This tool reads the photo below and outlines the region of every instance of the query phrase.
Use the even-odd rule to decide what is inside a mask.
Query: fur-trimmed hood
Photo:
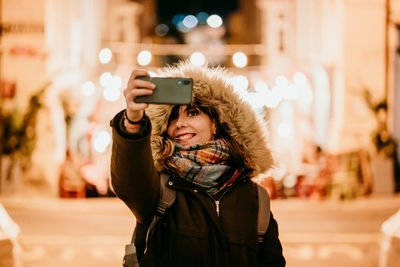
[[[268,146],[264,135],[254,113],[248,104],[241,100],[238,95],[234,93],[232,84],[229,82],[231,75],[225,70],[221,68],[200,67],[194,66],[187,62],[183,62],[177,65],[165,68],[159,71],[158,75],[161,77],[187,77],[193,79],[193,98],[197,101],[206,105],[214,108],[218,114],[221,124],[226,124],[229,128],[228,132],[233,139],[238,143],[242,151],[245,156],[244,160],[246,166],[254,170],[253,176],[260,174],[270,168],[273,162],[271,152]],[[164,146],[164,135],[167,130],[168,124],[168,119],[174,105],[150,105],[146,112],[152,123],[151,143],[154,159],[156,163],[156,168],[161,172],[164,168],[164,162],[161,162],[161,152]]]

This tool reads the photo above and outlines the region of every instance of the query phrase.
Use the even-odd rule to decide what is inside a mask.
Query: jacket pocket
[[[230,244],[234,245],[247,247],[251,249],[256,250],[258,249],[258,245],[256,241],[251,238],[241,235],[235,235],[231,234],[227,236],[227,239]]]
[[[207,235],[206,231],[201,231],[200,229],[188,226],[182,226],[177,229],[171,232],[171,239],[170,253],[171,261],[173,266],[209,266],[206,255],[208,254]]]
[[[229,243],[229,254],[231,255],[232,263],[231,267],[255,267],[259,266],[258,259],[258,245],[256,239],[253,239],[247,236],[237,234],[232,236],[232,234],[226,237]]]

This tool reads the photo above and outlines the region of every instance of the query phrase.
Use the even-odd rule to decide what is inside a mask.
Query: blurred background
[[[155,75],[158,68],[186,59],[195,65],[223,66],[234,74],[230,82],[243,100],[249,103],[257,115],[276,158],[277,166],[255,179],[268,190],[272,200],[272,211],[279,222],[281,238],[288,266],[400,266],[400,150],[398,146],[400,139],[400,2],[392,0],[169,0],[0,0],[0,266],[119,266],[135,223],[134,215],[114,195],[110,182],[109,168],[111,144],[111,129],[108,124],[113,115],[125,107],[122,92],[133,68],[142,68]]]

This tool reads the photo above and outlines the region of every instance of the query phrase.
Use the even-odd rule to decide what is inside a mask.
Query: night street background
[[[72,266],[76,267],[93,266],[120,266],[125,243],[129,242],[131,233],[135,224],[134,217],[120,200],[113,198],[74,200],[12,197],[14,198],[0,198],[0,202],[6,209],[9,214],[22,229],[19,239],[22,251],[23,266],[41,267],[46,266]],[[331,201],[319,202],[298,199],[272,200],[272,210],[279,224],[280,236],[288,266],[348,267],[353,266],[373,267],[378,266],[379,248],[381,237],[381,224],[398,210],[400,206],[400,196],[392,198],[373,198],[342,202]]]

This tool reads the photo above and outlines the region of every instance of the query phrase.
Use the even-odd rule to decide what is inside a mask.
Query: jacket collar
[[[197,185],[189,182],[181,178],[176,176],[170,175],[170,177],[167,183],[167,186],[175,190],[182,190],[193,191],[197,192],[202,191],[206,194],[208,194],[204,189]],[[254,171],[250,169],[246,169],[244,170],[243,170],[239,177],[232,185],[221,192],[219,192],[214,196],[213,197],[214,199],[218,199],[220,195],[234,188],[237,184],[245,182],[250,179],[250,175]],[[230,175],[233,175],[234,172],[230,172],[229,176]]]

